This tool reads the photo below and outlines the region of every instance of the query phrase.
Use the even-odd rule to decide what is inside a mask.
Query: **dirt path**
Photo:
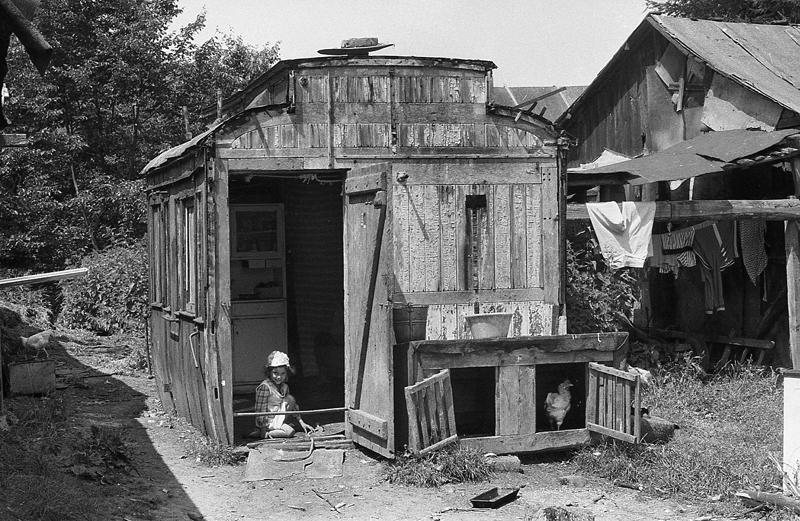
[[[279,481],[243,482],[245,465],[209,467],[186,455],[199,438],[193,429],[163,413],[155,391],[155,380],[142,376],[102,376],[109,373],[109,359],[88,350],[67,349],[58,363],[61,375],[67,370],[90,376],[68,379],[58,392],[76,402],[75,428],[86,428],[90,425],[104,425],[121,429],[135,470],[111,490],[107,486],[99,492],[107,496],[107,511],[99,519],[142,520],[178,520],[239,521],[273,519],[294,520],[338,519],[363,520],[457,520],[542,519],[545,507],[560,507],[592,514],[596,520],[697,520],[703,513],[675,502],[652,499],[640,492],[612,486],[606,481],[588,477],[585,486],[560,485],[559,478],[576,472],[569,464],[558,459],[522,465],[522,472],[498,472],[489,483],[448,485],[438,489],[424,489],[389,485],[381,476],[384,463],[355,448],[345,452],[343,477],[326,479],[290,478]],[[506,488],[521,487],[518,499],[498,509],[471,509],[470,498],[495,486]],[[330,506],[339,506],[337,513]]]

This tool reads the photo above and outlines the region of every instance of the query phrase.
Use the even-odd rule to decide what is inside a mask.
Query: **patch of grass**
[[[464,448],[457,444],[418,458],[410,454],[402,455],[393,462],[389,463],[386,469],[386,478],[389,483],[408,486],[427,487],[436,487],[449,483],[478,482],[487,481],[493,472],[491,465],[481,453],[473,449]]]
[[[573,460],[582,470],[611,479],[640,484],[648,491],[686,499],[706,501],[710,498],[721,498],[721,508],[740,507],[734,494],[739,491],[758,488],[770,492],[783,481],[770,455],[782,453],[783,390],[777,385],[777,374],[763,367],[735,365],[716,375],[704,375],[693,359],[688,358],[654,372],[654,385],[644,393],[644,402],[651,414],[676,422],[680,427],[674,439],[665,444],[633,446],[612,441],[576,452]]]

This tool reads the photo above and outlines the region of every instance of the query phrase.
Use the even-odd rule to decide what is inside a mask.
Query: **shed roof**
[[[761,153],[782,144],[788,137],[798,133],[798,129],[787,129],[768,132],[753,130],[739,129],[705,133],[693,139],[681,142],[662,151],[646,156],[599,167],[581,172],[584,185],[587,178],[605,179],[611,174],[617,174],[620,184],[640,185],[660,181],[669,181],[690,178],[739,166],[738,161]],[[776,152],[775,158],[798,154],[794,148]]]
[[[684,52],[691,53],[716,72],[790,110],[800,113],[800,61],[796,58],[800,50],[800,26],[753,24],[690,19],[649,13],[621,48],[600,72],[597,77],[572,106],[556,123],[562,122],[568,112],[574,112],[592,92],[601,88],[605,78],[627,57],[627,50],[652,27]]]

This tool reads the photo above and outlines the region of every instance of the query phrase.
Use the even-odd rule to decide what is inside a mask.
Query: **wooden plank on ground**
[[[36,284],[61,280],[67,280],[84,277],[88,272],[88,268],[77,268],[67,270],[31,275],[0,280],[0,288],[4,288],[23,285]]]

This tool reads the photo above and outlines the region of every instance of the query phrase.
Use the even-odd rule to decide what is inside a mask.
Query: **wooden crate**
[[[8,373],[8,381],[9,391],[11,395],[39,394],[46,394],[53,391],[56,385],[55,368],[55,364],[54,360],[47,359],[43,360],[35,360],[20,362],[12,362],[7,365]]]

